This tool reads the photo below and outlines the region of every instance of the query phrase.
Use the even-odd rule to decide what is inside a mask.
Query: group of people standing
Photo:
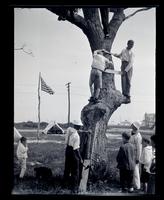
[[[156,170],[155,153],[156,135],[153,135],[150,137],[141,136],[139,131],[140,125],[137,121],[131,124],[132,132],[122,132],[122,140],[123,144],[121,145],[116,158],[117,163],[117,167],[120,172],[120,183],[122,192],[137,192],[141,190],[145,193],[155,194],[155,176]],[[65,163],[64,176],[63,181],[64,185],[70,186],[71,192],[74,193],[78,193],[80,181],[82,176],[82,171],[84,159],[84,156],[80,150],[80,146],[82,142],[87,143],[89,131],[80,130],[82,126],[81,122],[75,120],[72,127],[67,128],[65,138],[66,149],[65,152]],[[21,169],[19,176],[21,180],[24,176],[26,169],[26,163],[28,147],[27,146],[27,140],[25,137],[21,137],[18,144],[17,149],[17,157],[20,163]],[[81,131],[84,137],[85,132],[86,134],[84,141],[81,141],[80,132]]]
[[[138,122],[133,122],[131,125],[132,132],[122,132],[122,139],[123,143],[120,148],[116,157],[117,165],[118,170],[119,168],[120,174],[120,183],[122,192],[138,192],[142,190],[145,193],[150,193],[155,194],[155,148],[156,136],[152,135],[151,137],[141,136],[139,131],[140,125]],[[66,144],[65,159],[64,182],[68,184],[71,188],[72,193],[78,193],[78,190],[81,178],[82,168],[84,160],[83,156],[81,155],[80,148],[81,141],[80,140],[79,132],[82,125],[79,121],[73,121],[73,127],[69,127],[66,131]]]
[[[139,124],[138,122],[134,122],[131,126],[132,130],[131,133],[127,132],[122,133],[122,139],[123,143],[120,148],[118,152],[117,157],[116,159],[118,164],[117,166],[120,171],[120,181],[122,192],[137,192],[141,190],[145,193],[148,193],[155,194],[155,147],[156,137],[157,136],[153,135],[149,137],[144,136],[142,137],[139,131]]]

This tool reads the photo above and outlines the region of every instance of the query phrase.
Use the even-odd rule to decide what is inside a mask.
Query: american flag
[[[41,90],[48,93],[52,95],[54,94],[54,92],[45,82],[41,76]]]

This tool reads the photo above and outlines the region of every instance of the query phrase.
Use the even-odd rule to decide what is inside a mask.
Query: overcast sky
[[[38,121],[38,98],[37,93],[39,73],[40,71],[45,82],[55,91],[55,95],[50,95],[41,91],[41,121],[48,121],[55,120],[58,122],[67,122],[68,111],[67,90],[66,83],[71,82],[71,120],[80,119],[80,114],[82,109],[88,102],[90,96],[89,83],[89,78],[92,60],[92,56],[88,40],[81,30],[74,25],[66,21],[58,21],[56,15],[45,9],[23,9],[15,8],[14,27],[14,39],[15,48],[20,48],[23,44],[27,45],[23,48],[28,52],[33,51],[34,57],[21,51],[15,50],[14,55],[14,121],[18,122],[31,120]],[[130,104],[122,105],[115,112],[111,117],[110,122],[116,122],[127,120],[132,121],[136,120],[141,121],[145,112],[150,113],[155,113],[155,46],[156,28],[155,8],[141,12],[124,22],[119,29],[112,48],[112,52],[116,53],[120,53],[122,49],[126,47],[127,40],[132,39],[136,42],[133,49],[135,57],[132,81],[131,94],[131,98],[132,102]],[[119,75],[115,75],[116,88],[121,91],[121,81]],[[120,59],[113,58],[116,70],[120,70]],[[124,13],[129,14],[135,10],[131,8]]]

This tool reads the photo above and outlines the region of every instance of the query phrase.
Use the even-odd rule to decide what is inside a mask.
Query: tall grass
[[[64,139],[63,135],[47,135],[40,139],[62,141],[62,143],[53,143],[49,142],[45,143],[28,143],[29,148],[27,161],[32,162],[37,161],[42,164],[38,166],[45,166],[51,168],[53,174],[53,178],[51,182],[45,182],[43,181],[37,182],[34,176],[34,168],[35,166],[27,165],[27,169],[24,181],[20,182],[17,178],[19,174],[20,170],[19,164],[18,164],[16,156],[16,145],[14,145],[14,182],[13,193],[30,194],[68,194],[71,192],[67,188],[63,188],[62,183],[62,179],[64,170],[65,154],[65,150]],[[107,153],[108,155],[107,162],[101,162],[94,166],[94,169],[90,170],[90,174],[88,182],[88,192],[93,193],[101,193],[110,192],[114,188],[115,191],[118,191],[119,187],[119,172],[117,168],[116,157],[120,146],[122,142],[120,138],[109,137],[107,148]],[[28,138],[27,133],[22,133],[23,136],[27,135],[26,136],[29,140],[36,139],[35,134],[30,133],[30,137]]]

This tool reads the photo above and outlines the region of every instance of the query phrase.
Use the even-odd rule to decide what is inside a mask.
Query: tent
[[[42,132],[44,134],[63,134],[64,132],[64,131],[59,125],[59,124],[54,121],[51,121],[47,126]]]
[[[14,126],[14,142],[18,142],[19,140],[22,136],[16,128]]]

